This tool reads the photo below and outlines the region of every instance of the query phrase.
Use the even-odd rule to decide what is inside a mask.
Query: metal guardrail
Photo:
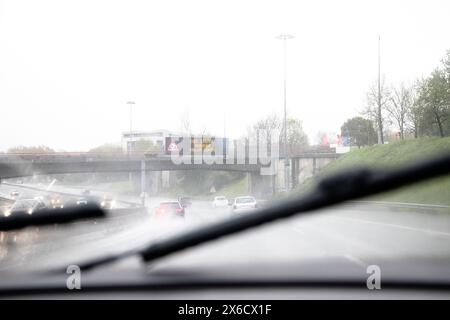
[[[383,201],[372,201],[366,200],[368,201],[362,200],[358,201],[354,200],[356,201],[348,201],[348,203],[356,204],[371,205],[381,206],[385,207],[394,208],[411,209],[434,210],[445,210],[450,212],[450,206],[444,205],[433,204],[411,203],[405,202]]]
[[[71,197],[75,198],[79,198],[84,197],[82,196],[84,195],[67,192],[59,191],[47,190],[37,187],[27,185],[23,185],[23,184],[19,185],[11,183],[8,183],[4,182],[5,185],[14,186],[21,188],[42,192],[44,192],[50,194],[57,194],[63,196]],[[133,206],[141,204],[138,202],[134,202],[120,199],[119,202]]]

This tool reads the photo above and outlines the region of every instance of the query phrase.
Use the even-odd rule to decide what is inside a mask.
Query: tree
[[[355,145],[359,148],[362,146],[375,144],[377,141],[377,134],[374,128],[372,121],[361,117],[355,117],[347,120],[341,127],[341,136],[348,137],[350,145]]]
[[[390,97],[390,92],[382,80],[379,88],[377,83],[374,83],[371,85],[367,94],[367,108],[363,111],[363,115],[372,120],[376,127],[377,136],[377,140],[378,144],[384,144],[384,134],[385,112],[385,106],[389,103]]]
[[[413,87],[407,86],[403,83],[397,88],[395,87],[391,89],[390,103],[386,103],[386,110],[392,123],[394,123],[400,134],[400,137],[403,141],[408,118],[407,116],[411,109],[414,103],[413,96]]]
[[[120,145],[116,144],[107,143],[91,149],[88,151],[91,153],[122,153],[122,148]]]
[[[28,146],[30,147],[22,146],[18,146],[7,149],[7,153],[28,153],[37,154],[54,153],[55,151],[49,147],[48,147],[44,145],[40,145],[36,146]]]
[[[413,107],[409,116],[414,120],[415,136],[424,135],[438,135],[442,137],[450,134],[450,50],[449,50],[439,66],[429,77],[418,82],[416,90],[416,97]]]
[[[134,151],[139,152],[143,152],[154,151],[154,145],[153,141],[144,139],[139,139],[141,140],[136,141],[134,147]]]
[[[261,119],[256,122],[253,126],[251,130],[250,135],[253,135],[255,139],[256,137],[256,132],[258,132],[260,139],[265,139],[265,141],[271,141],[271,138],[274,131],[276,131],[280,132],[281,128],[282,128],[282,124],[279,118],[276,114],[273,113]]]
[[[300,151],[304,147],[309,145],[308,138],[303,129],[301,121],[299,119],[291,118],[287,118],[287,148],[286,153],[293,154]],[[272,139],[273,132],[281,133],[281,129],[283,126],[282,122],[276,114],[271,114],[266,117],[261,119],[255,123],[250,131],[250,135],[257,139],[256,135],[259,135],[260,141],[266,141],[269,143]],[[282,146],[284,146],[284,135],[280,134],[278,143]],[[281,152],[285,151],[282,147]]]
[[[449,79],[450,75],[450,48],[448,51],[447,49],[446,55],[442,60],[443,69],[446,75],[447,79]]]
[[[288,150],[289,154],[292,155],[301,151],[304,147],[309,145],[308,138],[306,134],[303,130],[302,124],[300,120],[293,118],[287,118],[287,136],[288,144],[287,142]],[[282,136],[280,140],[284,140],[284,136]]]
[[[422,105],[417,101],[418,102],[415,101],[414,103],[408,111],[407,116],[408,117],[411,130],[413,132],[414,138],[419,138],[417,137],[422,136],[422,128],[424,116],[424,109]]]
[[[436,69],[429,78],[425,80],[419,90],[419,102],[424,108],[425,113],[424,116],[424,120],[432,118],[431,124],[437,126],[438,133],[442,137],[448,134],[448,127],[447,122],[449,118],[450,108],[450,83],[444,71],[439,69]]]
[[[408,127],[412,132],[415,139],[422,135],[423,128],[424,110],[424,106],[421,99],[419,99],[418,93],[422,84],[423,86],[424,79],[416,81],[413,87],[412,92],[412,104],[408,110],[406,115],[408,120]]]

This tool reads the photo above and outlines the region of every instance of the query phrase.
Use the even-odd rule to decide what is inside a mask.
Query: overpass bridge
[[[154,155],[148,156],[141,154],[83,153],[18,154],[0,154],[0,179],[5,179],[39,175],[70,174],[80,173],[123,172],[138,173],[141,177],[141,190],[145,193],[148,178],[146,174],[152,177],[152,173],[169,172],[183,170],[208,170],[242,172],[247,173],[249,181],[249,193],[257,194],[267,192],[268,189],[274,190],[280,186],[285,185],[285,179],[289,180],[292,187],[319,171],[325,165],[337,158],[339,154],[333,153],[302,153],[292,157],[287,161],[283,158],[271,160],[274,169],[270,175],[262,174],[262,170],[270,165],[264,165],[256,158],[234,158],[219,156],[209,156],[189,157],[189,161],[182,163],[175,163],[169,155]]]

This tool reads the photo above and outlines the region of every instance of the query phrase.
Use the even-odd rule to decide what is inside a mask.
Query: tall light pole
[[[378,88],[377,103],[377,107],[378,129],[378,144],[384,144],[383,129],[382,117],[381,112],[382,104],[381,99],[382,101],[381,92],[381,38],[379,34],[378,36],[378,77],[377,82]]]
[[[224,112],[223,119],[223,138],[227,137],[226,136],[226,112]]]
[[[293,39],[294,36],[287,34],[279,34],[276,38],[283,41],[283,80],[284,102],[284,118],[283,123],[284,139],[284,143],[283,150],[284,148],[285,166],[285,188],[288,189],[289,187],[289,183],[287,166],[289,159],[288,160],[287,143],[287,40]]]
[[[130,139],[129,142],[129,147],[127,148],[128,154],[130,154],[132,143],[132,106],[136,103],[133,101],[129,101],[125,104],[129,105],[130,109],[130,114],[129,125],[130,129],[129,134]]]

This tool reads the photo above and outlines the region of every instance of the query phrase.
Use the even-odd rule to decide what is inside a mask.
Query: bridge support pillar
[[[299,163],[298,159],[296,159],[292,158],[291,160],[290,158],[291,164],[291,168],[290,173],[291,177],[290,181],[291,181],[290,189],[294,189],[298,184],[298,171]]]
[[[160,192],[162,183],[161,182],[161,172],[159,171],[150,171],[148,174],[148,187],[149,185],[148,192],[149,194],[154,195]]]
[[[248,185],[248,194],[257,197],[263,197],[272,195],[274,192],[275,186],[274,188],[275,176],[273,175],[261,175],[255,172],[250,172],[252,173],[247,173]]]
[[[143,207],[145,207],[146,193],[146,165],[145,160],[142,160],[141,163],[141,193],[140,195],[141,199],[141,203]]]
[[[284,161],[284,175],[285,183],[284,187],[287,192],[290,188],[291,184],[291,162],[289,158],[285,158]]]

